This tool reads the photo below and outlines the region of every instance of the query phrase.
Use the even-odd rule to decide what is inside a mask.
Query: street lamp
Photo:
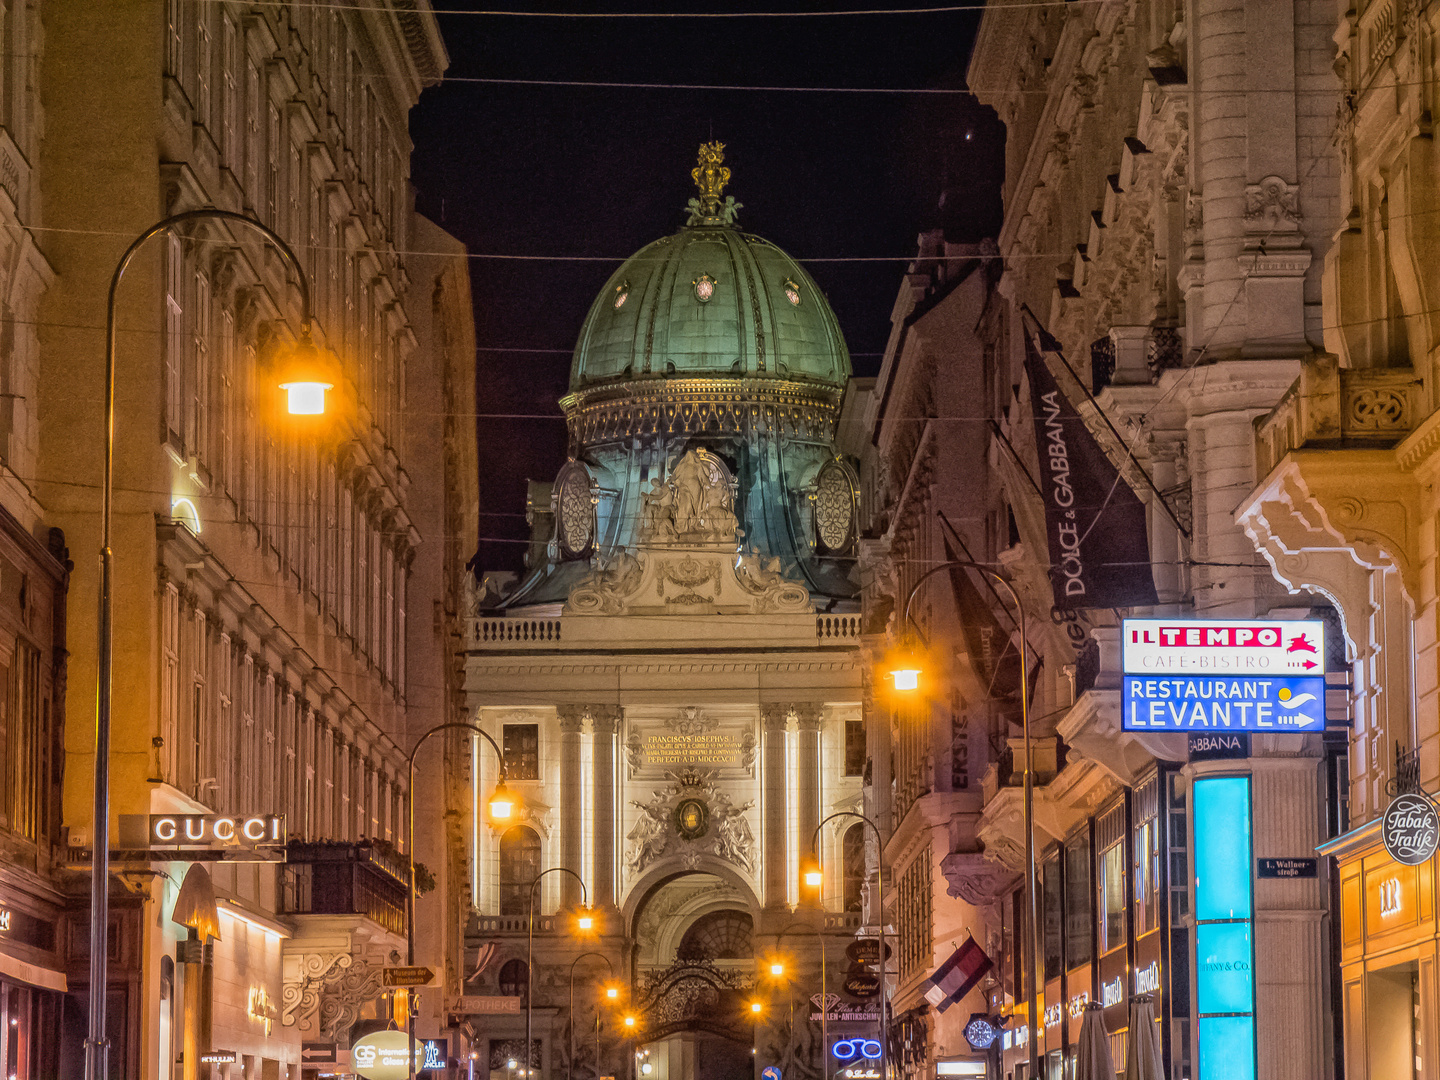
[[[1027,1018],[1030,1073],[1038,1076],[1040,1069],[1037,1016],[1037,981],[1040,976],[1038,927],[1039,923],[1039,902],[1034,844],[1033,779],[1034,775],[1026,666],[1027,642],[1024,611],[1015,589],[1008,579],[990,568],[972,561],[952,559],[929,569],[919,576],[909,592],[903,610],[902,633],[915,626],[910,613],[911,606],[922,584],[934,574],[953,568],[970,568],[988,576],[1004,588],[1014,609],[1020,640],[1020,686],[1024,759],[1023,800],[1025,831],[1026,883],[1027,908],[1029,915],[1026,946],[1030,973],[1027,983]],[[891,671],[896,691],[917,689],[919,672],[911,662],[903,661]]]
[[[825,939],[822,932],[813,925],[803,922],[793,922],[776,934],[776,951],[780,949],[780,943],[784,936],[793,930],[800,929],[807,930],[816,935],[820,949],[821,969],[821,981],[820,998],[821,1002],[822,1046],[821,1058],[822,1068],[822,1075],[828,1075],[829,1066],[828,1061],[829,1048],[828,1039],[828,1005],[826,998],[828,983],[826,967]],[[818,887],[823,879],[817,862],[813,871],[806,870],[806,883],[812,887]],[[771,975],[777,978],[784,978],[784,965],[778,959],[771,964]],[[813,876],[820,879],[813,882],[809,879]],[[883,978],[883,957],[882,959],[882,980]]]
[[[92,844],[89,1014],[85,1066],[86,1080],[104,1080],[109,1076],[107,1031],[109,826],[110,803],[109,766],[111,731],[113,651],[113,552],[111,546],[113,506],[113,472],[115,424],[116,298],[119,285],[133,257],[147,241],[192,221],[217,220],[241,224],[259,231],[278,251],[294,273],[301,296],[301,318],[298,350],[307,361],[306,370],[294,375],[295,386],[314,385],[305,381],[321,377],[319,360],[311,337],[312,309],[308,283],[304,269],[292,250],[276,232],[248,215],[206,207],[166,217],[135,238],[122,255],[111,278],[107,298],[105,372],[105,437],[102,478],[100,573],[100,597],[97,632],[97,699]],[[312,414],[324,411],[324,390],[319,391],[318,408],[313,388],[301,394]]]
[[[500,778],[490,802],[492,817],[508,819],[514,803],[504,785],[506,766],[503,753],[493,738],[475,723],[456,721],[436,725],[422,734],[408,755],[407,764],[408,775],[406,797],[408,817],[406,851],[408,876],[406,921],[407,937],[407,966],[415,965],[415,946],[414,915],[416,895],[414,876],[414,844],[415,822],[414,784],[415,761],[417,754],[429,737],[441,731],[463,729],[471,731],[483,737],[496,753],[500,768]],[[415,1064],[414,1010],[411,1008],[407,1025],[408,1041],[409,1079],[415,1078]],[[496,813],[496,799],[502,800],[503,813]]]
[[[574,1032],[575,1028],[575,970],[580,960],[590,957],[601,958],[606,964],[612,979],[614,978],[614,967],[607,955],[593,951],[588,951],[577,956],[572,962],[570,973],[570,1049],[568,1075],[569,1080],[574,1080],[575,1040]],[[596,1062],[596,1080],[600,1078],[600,1007],[597,999],[595,1030]],[[619,994],[614,986],[607,986],[606,996],[613,999]]]
[[[546,875],[557,872],[570,874],[580,885],[584,909],[576,924],[583,930],[588,930],[593,923],[593,917],[588,910],[588,900],[585,883],[578,873],[566,867],[553,867],[540,872],[530,883],[527,925],[527,960],[526,972],[527,980],[526,1003],[526,1036],[523,1050],[527,1069],[533,1067],[532,1060],[533,976],[533,950],[534,904],[537,886]]]
[[[887,996],[885,922],[883,903],[884,890],[883,877],[883,857],[884,841],[876,824],[869,817],[854,811],[839,811],[824,818],[816,827],[812,834],[809,868],[804,873],[806,884],[817,889],[823,882],[823,872],[820,865],[817,850],[818,837],[823,826],[835,818],[852,817],[864,823],[874,832],[877,842],[877,901],[874,908],[878,914],[879,936],[879,1019],[880,1071],[881,1080],[889,1080],[887,1073]],[[829,1010],[822,1006],[822,1026]],[[825,1069],[828,1073],[829,1064],[827,1055]],[[824,948],[822,940],[822,965],[824,957]],[[830,1052],[827,1044],[824,1051],[826,1055]],[[822,1029],[822,1040],[828,1033]]]

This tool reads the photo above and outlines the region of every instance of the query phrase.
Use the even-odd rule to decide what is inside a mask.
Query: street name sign
[[[1314,858],[1258,858],[1257,863],[1257,877],[1282,879],[1289,878],[1316,878],[1318,874],[1318,860]]]
[[[422,987],[431,985],[435,977],[435,973],[432,969],[422,966],[388,966],[383,969],[382,982],[383,987]]]

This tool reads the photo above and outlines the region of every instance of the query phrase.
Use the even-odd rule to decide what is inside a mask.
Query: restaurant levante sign
[[[1126,730],[1186,732],[1303,732],[1325,728],[1324,624],[1318,620],[1229,621],[1130,619],[1123,623],[1122,727]]]

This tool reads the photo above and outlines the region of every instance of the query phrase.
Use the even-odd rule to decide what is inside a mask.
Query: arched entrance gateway
[[[422,935],[466,931],[445,956],[452,983],[425,1034],[447,1027],[487,1080],[755,1080],[772,1065],[788,1080],[820,1080],[823,1051],[809,1001],[820,993],[820,941],[827,941],[831,992],[843,983],[845,946],[863,920],[855,906],[870,895],[865,845],[833,825],[818,835],[825,882],[817,893],[799,881],[818,822],[838,810],[861,810],[868,757],[883,784],[889,745],[868,752],[862,714],[854,455],[837,430],[850,362],[833,313],[806,270],[773,244],[738,227],[719,144],[702,147],[689,222],[620,265],[584,320],[564,408],[570,435],[569,457],[551,484],[531,483],[529,509],[534,531],[524,574],[488,574],[470,582],[464,684],[471,716],[503,749],[516,811],[504,822],[489,820],[484,804],[499,775],[490,746],[457,736],[449,749],[463,783],[450,791],[450,849],[442,877],[454,914]],[[536,891],[533,954],[527,923],[534,875],[559,866],[583,877],[597,925],[584,939],[571,932],[580,890],[569,874],[549,874]],[[533,1043],[525,1045],[527,986]]]
[[[643,1080],[645,1064],[650,1066],[649,1080],[692,1077],[696,1080],[753,1080],[755,1020],[749,1003],[756,999],[755,904],[753,895],[725,878],[702,872],[686,872],[664,880],[649,889],[634,913],[631,936],[634,943],[634,1009],[644,1025],[639,1062]]]

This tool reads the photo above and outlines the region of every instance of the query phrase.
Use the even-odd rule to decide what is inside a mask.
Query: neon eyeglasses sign
[[[835,1042],[832,1047],[832,1054],[838,1060],[845,1061],[857,1058],[878,1058],[881,1053],[881,1045],[879,1041],[870,1039],[843,1039]]]

